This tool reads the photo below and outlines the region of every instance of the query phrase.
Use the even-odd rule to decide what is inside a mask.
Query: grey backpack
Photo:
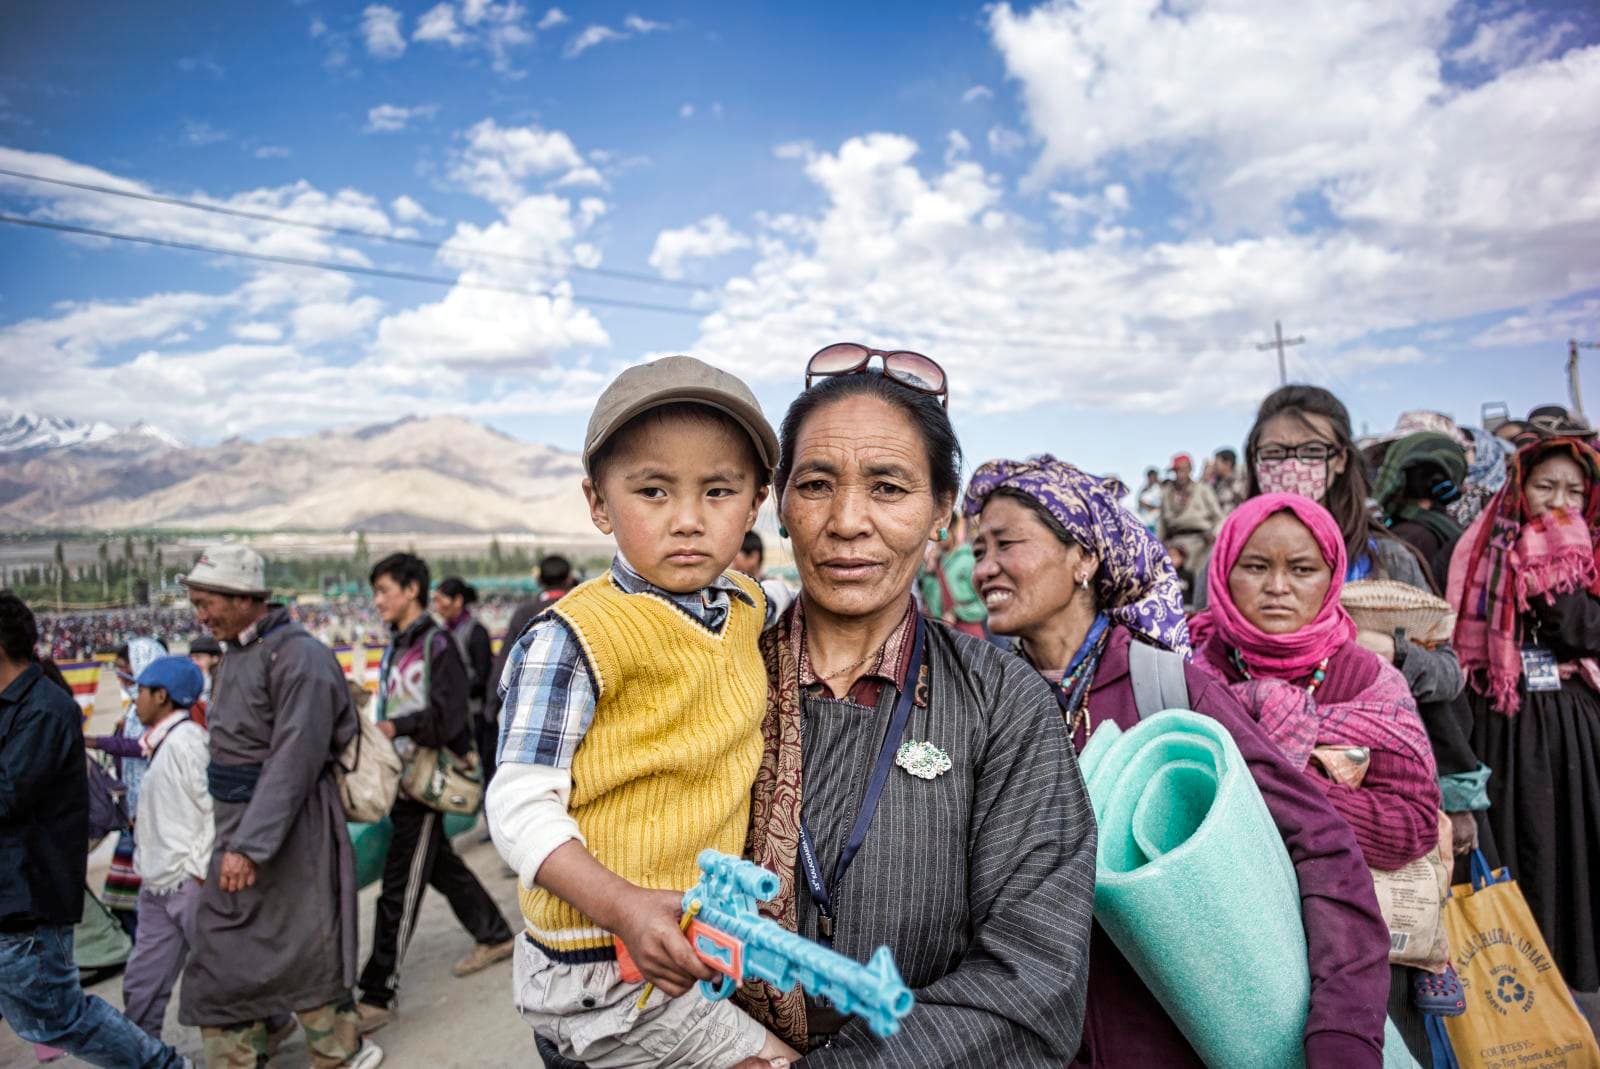
[[[1141,720],[1170,709],[1191,709],[1183,655],[1135,640],[1129,644],[1129,669],[1138,715]]]

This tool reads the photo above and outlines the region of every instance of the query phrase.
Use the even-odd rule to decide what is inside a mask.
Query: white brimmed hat
[[[186,575],[179,577],[178,581],[188,587],[225,594],[265,596],[270,592],[264,578],[265,566],[262,556],[244,545],[215,544],[205,548],[192,570]]]

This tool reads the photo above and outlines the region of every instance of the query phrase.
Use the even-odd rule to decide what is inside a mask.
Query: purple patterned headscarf
[[[1035,501],[1057,519],[1073,539],[1100,558],[1095,580],[1097,601],[1109,618],[1157,646],[1187,655],[1190,645],[1181,587],[1165,549],[1136,517],[1119,503],[1128,490],[1116,479],[1095,477],[1046,453],[1023,461],[997,460],[984,463],[971,477],[964,503],[965,514],[976,517],[992,494],[1003,487],[1019,491]]]

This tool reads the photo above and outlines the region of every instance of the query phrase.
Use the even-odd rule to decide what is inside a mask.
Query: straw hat
[[[1341,603],[1361,630],[1390,634],[1401,629],[1410,641],[1422,644],[1435,644],[1450,641],[1457,617],[1448,602],[1416,587],[1395,580],[1363,580],[1345,584],[1341,594]]]

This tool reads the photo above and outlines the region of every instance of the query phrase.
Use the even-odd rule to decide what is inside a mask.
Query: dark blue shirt
[[[87,860],[88,802],[85,752],[79,707],[71,695],[44,677],[39,665],[31,664],[0,695],[0,931],[23,931],[42,926],[75,925],[81,917]]]

